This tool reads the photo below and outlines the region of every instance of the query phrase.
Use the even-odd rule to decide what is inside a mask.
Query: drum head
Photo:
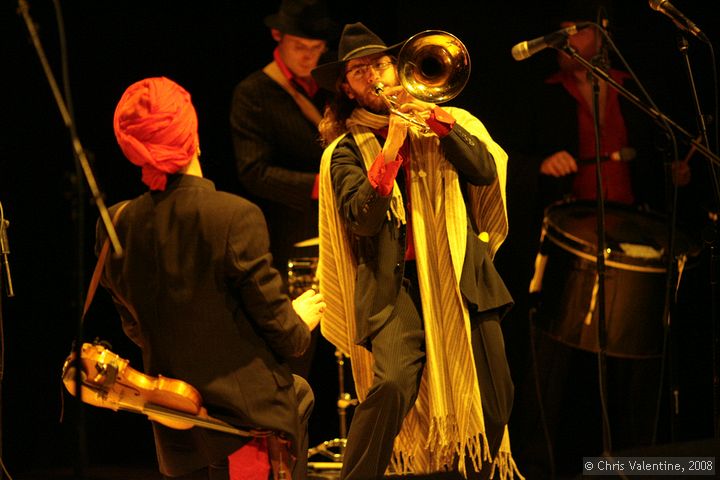
[[[650,267],[650,271],[664,271],[666,267],[669,238],[667,219],[663,215],[652,212],[643,212],[626,205],[607,203],[604,208],[605,228],[605,244],[609,251],[608,264],[617,268],[632,268],[632,266]],[[544,228],[552,241],[575,250],[575,255],[579,252],[596,257],[598,240],[597,229],[597,204],[593,201],[586,202],[568,202],[552,205],[546,211]],[[676,234],[675,251],[681,254],[691,250],[691,242],[688,236],[679,230]]]

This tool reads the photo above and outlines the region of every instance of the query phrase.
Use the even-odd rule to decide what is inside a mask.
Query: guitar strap
[[[91,281],[89,285],[83,309],[81,320],[83,321],[91,303],[100,280],[100,276],[109,251],[109,238],[106,238],[101,249],[93,274]],[[112,221],[113,226],[115,225],[120,214],[124,208],[128,205],[129,201],[126,201],[120,205],[113,216]]]
[[[316,126],[317,126],[322,117],[321,113],[310,100],[295,89],[284,75],[275,61],[274,61],[263,68],[263,72],[283,88],[293,99],[297,104],[304,116]]]

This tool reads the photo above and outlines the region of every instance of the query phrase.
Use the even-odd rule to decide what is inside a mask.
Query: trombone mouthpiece
[[[382,82],[379,82],[373,85],[373,89],[376,95],[380,95],[383,91],[385,86],[384,85]]]

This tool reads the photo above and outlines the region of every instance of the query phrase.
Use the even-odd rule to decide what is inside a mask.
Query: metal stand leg
[[[340,470],[342,466],[343,456],[346,443],[347,432],[346,417],[346,408],[357,405],[358,401],[344,391],[344,364],[345,357],[339,350],[335,350],[335,354],[338,372],[339,388],[339,394],[337,402],[339,421],[340,438],[325,441],[314,447],[308,449],[308,457],[312,457],[316,455],[321,455],[331,460],[331,462],[309,462],[308,467],[320,470]]]

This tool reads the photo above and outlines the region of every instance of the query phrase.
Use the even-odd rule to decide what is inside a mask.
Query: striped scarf
[[[411,213],[426,339],[427,359],[416,404],[407,416],[396,439],[392,462],[395,472],[419,473],[445,470],[456,462],[464,474],[466,454],[478,471],[484,461],[492,461],[501,478],[512,478],[517,471],[511,456],[507,427],[498,456],[491,460],[486,437],[479,389],[470,340],[469,315],[459,288],[467,237],[467,215],[457,171],[444,157],[436,136],[411,130],[407,133],[410,147],[410,194],[413,204]],[[324,151],[320,171],[320,253],[318,274],[328,307],[321,325],[322,334],[341,351],[350,357],[358,398],[363,401],[372,383],[372,356],[365,348],[355,345],[354,292],[356,267],[334,197],[330,175],[330,162],[339,138]],[[482,232],[481,239],[489,242],[493,255],[508,233],[504,192],[507,155],[491,138],[481,122],[464,110],[447,108],[459,124],[485,143],[496,161],[498,177],[492,185],[481,187],[469,186],[470,212]],[[357,108],[346,124],[361,152],[367,170],[382,148],[371,130],[387,125],[387,118]],[[394,184],[390,211],[398,222],[405,221],[401,191]]]

